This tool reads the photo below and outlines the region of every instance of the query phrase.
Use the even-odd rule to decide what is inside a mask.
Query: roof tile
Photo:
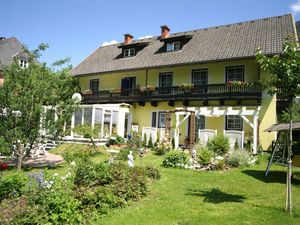
[[[121,54],[122,49],[118,48],[121,44],[116,44],[99,48],[72,70],[73,75],[79,75],[99,73],[156,67],[184,64],[209,62],[225,60],[247,58],[254,57],[258,47],[261,47],[265,54],[279,54],[282,50],[282,46],[286,38],[290,35],[296,35],[294,27],[294,21],[291,14],[286,15],[227,25],[171,34],[170,37],[174,37],[182,35],[192,35],[193,37],[180,51],[172,52],[156,53],[164,45],[157,36],[146,39],[132,41],[139,42],[149,41],[149,45],[147,46],[134,57],[130,58],[122,59],[116,57]]]

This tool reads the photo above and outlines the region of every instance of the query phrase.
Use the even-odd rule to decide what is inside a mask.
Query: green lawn
[[[291,216],[284,211],[285,203],[285,168],[278,166],[272,166],[271,170],[268,177],[264,177],[264,172],[266,165],[266,160],[259,165],[241,169],[233,169],[229,171],[219,172],[200,172],[177,169],[169,169],[161,167],[162,179],[151,185],[151,191],[148,197],[126,208],[112,211],[111,213],[98,220],[95,224],[124,225],[128,224],[132,225],[137,224],[165,225],[220,224],[300,224],[300,190],[299,181],[295,180],[293,188],[294,210],[293,216]],[[149,155],[143,160],[143,164],[161,165],[162,158],[154,155]],[[140,164],[139,159],[136,164]]]
[[[228,224],[232,225],[237,224],[300,224],[300,180],[293,180],[293,200],[294,212],[292,216],[284,211],[285,203],[285,167],[277,166],[272,166],[268,177],[264,176],[266,164],[266,160],[262,160],[260,164],[255,166],[238,169],[232,169],[228,171],[200,172],[187,170],[168,168],[162,168],[162,157],[151,154],[147,154],[143,160],[135,159],[136,165],[153,165],[159,168],[161,172],[162,178],[158,181],[153,182],[150,186],[150,192],[148,196],[140,201],[136,202],[125,208],[111,211],[109,214],[103,216],[93,224],[126,225],[139,225],[143,224],[148,225],[181,225],[206,224],[210,225],[219,224],[223,225]],[[88,147],[75,145],[63,145],[51,152],[60,154],[67,149],[81,150]],[[96,161],[107,160],[109,156],[103,149],[99,149],[100,154],[92,158]],[[51,172],[65,173],[67,166],[64,164],[54,169],[50,169]],[[300,170],[294,170],[299,178]],[[12,173],[12,170],[5,175]]]

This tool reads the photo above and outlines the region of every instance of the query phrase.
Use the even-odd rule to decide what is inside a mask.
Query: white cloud
[[[139,40],[153,37],[154,36],[147,35],[145,36],[143,36],[138,38]],[[299,1],[300,1],[300,0],[299,0]]]
[[[112,41],[107,41],[102,44],[102,46],[106,46],[115,44],[119,43],[115,40],[110,40]]]
[[[300,0],[296,0],[298,1],[294,3],[289,6],[293,14],[296,14],[300,12]]]

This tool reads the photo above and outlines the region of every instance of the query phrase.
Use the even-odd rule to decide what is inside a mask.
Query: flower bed
[[[137,167],[129,168],[126,164],[122,163],[106,164],[108,163],[94,163],[86,153],[81,155],[77,155],[63,174],[51,174],[46,171],[35,173],[29,173],[26,179],[13,176],[7,176],[4,188],[0,189],[3,201],[0,205],[1,212],[8,212],[12,204],[16,206],[14,214],[5,213],[0,216],[1,224],[86,224],[92,222],[92,220],[114,208],[120,208],[140,199],[148,194],[150,180],[161,178],[158,170],[152,167]],[[16,207],[20,205],[21,203],[23,207]]]

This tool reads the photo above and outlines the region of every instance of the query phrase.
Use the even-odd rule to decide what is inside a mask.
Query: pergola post
[[[113,111],[112,109],[110,115],[110,119],[109,132],[109,136],[113,135],[112,134],[112,125],[113,115]]]
[[[125,110],[121,108],[120,109],[118,115],[117,131],[117,133],[119,136],[124,137],[125,120]]]
[[[71,136],[73,139],[74,135],[74,131],[73,131],[75,127],[75,112],[74,112],[71,119]]]
[[[104,108],[100,108],[102,109],[102,113],[101,126],[101,137],[104,136],[104,119],[105,109]]]
[[[93,104],[92,109],[92,116],[91,125],[92,129],[94,129],[95,121],[95,107]]]
[[[179,125],[179,114],[177,113],[175,113],[175,122],[176,126],[174,130],[174,146],[175,144],[174,148],[177,149],[179,146],[179,127],[178,129]]]
[[[258,129],[258,115],[256,115],[258,114],[254,115],[253,122],[253,154],[256,155],[257,153],[258,137],[258,133],[257,135]]]

